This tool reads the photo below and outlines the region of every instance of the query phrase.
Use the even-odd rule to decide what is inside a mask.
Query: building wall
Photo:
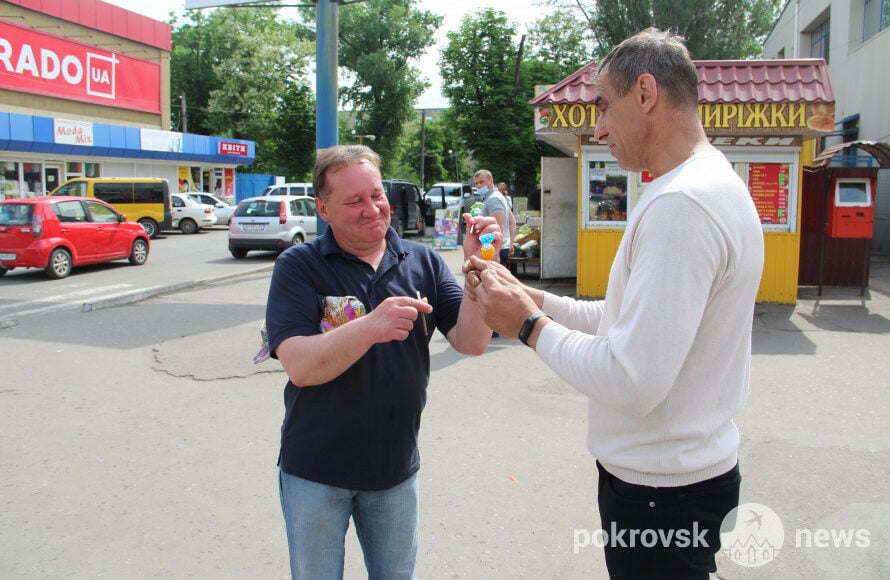
[[[835,99],[835,122],[859,114],[858,139],[890,142],[890,76],[887,72],[887,59],[890,54],[890,29],[884,29],[863,42],[862,36],[864,0],[789,0],[763,46],[763,58],[776,58],[783,54],[785,58],[810,58],[810,30],[821,22],[827,13],[830,19],[829,55],[828,66]],[[881,170],[878,177],[878,190],[875,208],[875,226],[872,253],[890,255],[890,170]],[[841,136],[826,138],[826,146],[842,142]],[[795,41],[799,52],[795,55]]]
[[[5,2],[0,2],[0,19],[35,29],[46,34],[50,34],[132,57],[160,64],[161,104],[161,115],[157,114],[33,94],[0,89],[0,104],[5,111],[17,113],[108,123],[119,125],[169,130],[171,109],[170,86],[170,55],[168,51],[94,29]]]

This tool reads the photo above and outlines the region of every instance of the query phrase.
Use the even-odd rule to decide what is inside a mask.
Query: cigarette
[[[427,321],[426,323],[425,313],[421,313],[421,317],[423,330],[426,335],[428,332]],[[416,293],[418,300],[423,300],[421,296],[421,294],[419,290],[417,290]]]

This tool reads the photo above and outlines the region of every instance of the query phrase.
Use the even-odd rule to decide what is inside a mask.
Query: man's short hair
[[[599,74],[606,74],[619,97],[626,95],[632,86],[642,74],[651,74],[655,79],[659,87],[665,91],[673,104],[681,108],[698,107],[698,82],[697,71],[681,36],[665,31],[650,27],[626,39],[613,49],[599,65]]]
[[[381,160],[378,154],[367,146],[350,144],[352,145],[338,145],[320,150],[318,154],[313,174],[313,187],[316,196],[322,199],[326,198],[330,193],[327,188],[327,174],[329,170],[337,171],[345,165],[365,161],[372,163],[379,172],[381,165]]]
[[[489,170],[485,169],[479,169],[474,175],[474,179],[479,177],[483,177],[487,180],[493,180],[493,178],[492,174]]]

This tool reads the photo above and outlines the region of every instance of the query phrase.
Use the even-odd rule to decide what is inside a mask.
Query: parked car
[[[293,245],[299,244],[315,237],[317,230],[316,208],[314,198],[307,196],[260,196],[246,199],[239,203],[229,224],[228,243],[230,252],[235,259],[243,259],[249,251],[258,250],[282,251]]]
[[[61,279],[69,275],[73,267],[128,258],[130,264],[141,265],[147,261],[149,250],[149,236],[140,224],[129,220],[107,203],[93,198],[66,196],[41,197],[12,199],[0,201],[0,277],[15,268],[42,268],[50,279]]]
[[[127,216],[131,220],[140,223],[151,238],[156,238],[162,229],[170,229],[172,217],[169,185],[167,179],[144,177],[122,177],[88,178],[79,177],[70,179],[51,192],[50,195],[89,197],[94,197],[109,203],[119,212]]]
[[[200,203],[183,193],[171,193],[172,217],[171,229],[178,229],[185,234],[194,234],[203,228],[207,228],[211,227],[217,223],[217,218],[211,206]]]
[[[468,184],[448,182],[435,184],[426,191],[424,196],[426,205],[425,217],[427,226],[432,226],[435,221],[435,211],[439,209],[450,210],[457,210],[461,212],[467,212],[475,199],[474,188]]]
[[[391,225],[401,238],[407,233],[415,233],[423,237],[425,231],[425,212],[426,204],[418,187],[409,181],[396,179],[383,179],[383,186],[391,207]]]
[[[228,226],[229,221],[235,210],[235,205],[216,195],[203,192],[191,192],[187,195],[199,203],[212,206],[214,215],[217,217],[217,225],[221,225]]]
[[[260,194],[261,196],[276,195],[305,196],[314,197],[314,193],[313,184],[311,183],[299,182],[301,183],[292,183],[274,184],[269,186]]]

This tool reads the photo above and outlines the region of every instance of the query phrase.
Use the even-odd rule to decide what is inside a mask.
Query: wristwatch
[[[552,319],[552,317],[541,311],[536,311],[527,318],[523,324],[519,332],[518,337],[523,344],[530,346],[528,343],[528,339],[536,324],[539,319],[544,317]]]

